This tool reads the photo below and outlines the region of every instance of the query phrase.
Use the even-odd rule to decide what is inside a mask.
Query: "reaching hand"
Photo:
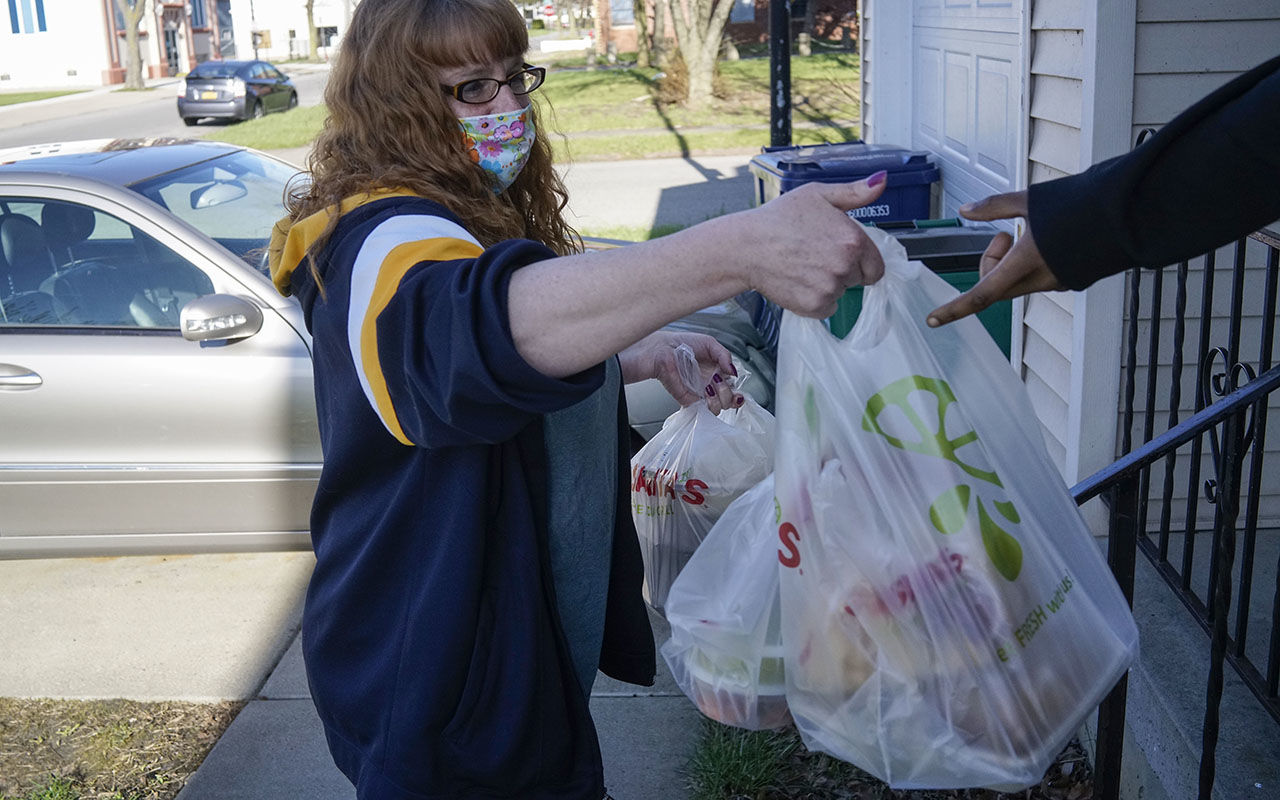
[[[999,232],[980,257],[980,281],[959,297],[931,312],[927,321],[933,328],[984,310],[995,302],[1041,291],[1059,290],[1063,288],[1044,260],[1034,241],[1033,233],[1029,226],[1015,243],[1009,233]],[[983,221],[1027,217],[1027,193],[1023,191],[990,196],[980,201],[962,206],[959,211],[967,219]]]
[[[732,389],[728,376],[736,375],[730,352],[713,337],[703,334],[660,330],[642,339],[619,353],[624,383],[631,383],[655,377],[682,407],[703,400],[714,414],[725,408],[734,408],[742,405],[745,397]],[[693,350],[706,385],[699,394],[692,393],[685,385],[677,368],[675,349],[679,344],[686,344]]]
[[[743,247],[751,264],[748,279],[751,287],[783,307],[801,315],[822,318],[834,313],[840,298],[848,287],[873,283],[883,275],[884,265],[878,249],[859,225],[847,216],[846,211],[866,205],[880,196],[886,184],[885,174],[877,173],[862,181],[844,184],[809,183],[785,193],[750,213],[752,226],[741,241],[725,244]],[[754,232],[763,233],[767,240],[753,243],[749,240]]]

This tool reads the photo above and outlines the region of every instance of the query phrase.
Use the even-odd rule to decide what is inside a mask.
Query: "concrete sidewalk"
[[[354,788],[332,763],[308,692],[299,639],[295,639],[256,697],[244,708],[178,796],[178,800],[259,800],[264,797],[303,798],[310,800],[355,800]],[[660,675],[653,688],[625,685],[599,674],[592,693],[591,708],[597,728],[609,791],[619,800],[677,800],[688,795],[682,770],[696,740],[699,714],[675,685],[659,657]],[[668,634],[664,621],[655,617],[655,635],[660,643]]]

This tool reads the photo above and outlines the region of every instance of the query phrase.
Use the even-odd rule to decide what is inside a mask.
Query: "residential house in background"
[[[0,8],[0,91],[46,88],[99,86],[122,83],[125,75],[125,22],[115,0],[69,0],[57,3],[40,0],[13,0]],[[144,1],[148,6],[139,27],[144,77],[151,78],[181,75],[199,63],[211,59],[261,59],[279,61],[310,56],[310,45],[305,7],[301,0],[185,0],[181,2]],[[344,30],[356,0],[314,0],[314,21],[321,34],[319,57],[326,57]]]

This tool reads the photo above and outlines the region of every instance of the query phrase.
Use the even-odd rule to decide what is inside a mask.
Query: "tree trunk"
[[[670,0],[654,0],[654,23],[653,27],[651,60],[654,65],[661,67],[665,67],[667,59],[665,22],[669,13]]]
[[[688,66],[688,92],[687,107],[694,109],[705,108],[713,98],[714,79],[716,72],[716,65],[719,60],[721,49],[721,42],[718,38],[714,43],[703,42],[691,52],[686,52],[684,47],[680,48]]]
[[[125,27],[125,80],[124,87],[130,89],[145,89],[145,84],[142,68],[142,55],[140,45],[139,26],[145,11],[146,0],[115,0],[124,19]]]
[[[670,0],[677,43],[688,69],[688,94],[685,105],[692,109],[705,108],[712,98],[715,67],[720,50],[724,29],[733,5],[733,0]]]
[[[633,0],[633,12],[635,20],[637,43],[637,56],[636,67],[645,68],[650,66],[651,59],[650,54],[650,47],[648,39],[647,6],[646,0]]]
[[[320,57],[319,53],[320,41],[319,33],[314,21],[314,0],[306,0],[305,6],[307,17],[307,24],[309,35],[309,60],[314,61],[319,61]]]

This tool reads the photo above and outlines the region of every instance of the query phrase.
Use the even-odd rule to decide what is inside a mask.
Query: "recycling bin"
[[[934,186],[941,176],[930,152],[889,145],[855,142],[805,146],[769,147],[750,161],[749,168],[755,179],[755,203],[760,205],[803,184],[814,182],[845,183],[862,179],[882,170],[887,172],[886,188],[876,201],[864,207],[849,211],[849,216],[866,223],[905,222],[930,218]]]

